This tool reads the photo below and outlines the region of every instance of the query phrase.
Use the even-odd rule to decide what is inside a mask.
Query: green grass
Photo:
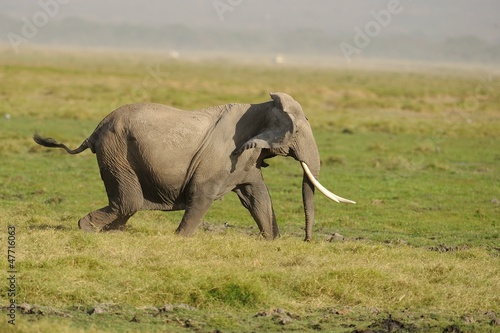
[[[3,309],[1,325],[14,332],[179,332],[250,331],[401,332],[492,332],[500,328],[499,202],[500,198],[500,147],[497,136],[500,125],[499,80],[487,72],[435,70],[431,72],[282,67],[163,60],[160,55],[62,52],[35,50],[15,57],[6,53],[0,66],[0,200],[1,282],[0,305],[8,305],[7,225],[16,226],[17,304],[27,303],[34,307],[29,311],[17,308],[16,326],[7,325],[7,309]],[[259,238],[256,225],[233,193],[214,203],[194,238],[180,238],[173,234],[183,212],[140,212],[131,219],[125,232],[86,235],[77,229],[77,220],[89,212],[108,203],[94,156],[88,152],[75,156],[35,146],[30,137],[35,129],[75,148],[114,107],[130,102],[153,101],[189,109],[233,102],[259,102],[267,100],[269,91],[286,91],[301,103],[313,127],[322,159],[321,182],[336,193],[357,201],[357,205],[338,205],[317,194],[314,242],[303,243],[303,212],[300,189],[302,173],[299,165],[291,159],[275,158],[263,173],[270,190],[282,236],[271,243]],[[331,240],[334,233],[344,235],[344,240]]]

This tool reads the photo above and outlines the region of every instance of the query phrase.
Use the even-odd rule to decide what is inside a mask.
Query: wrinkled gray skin
[[[109,200],[108,205],[91,213],[79,220],[79,227],[86,231],[104,231],[122,228],[130,217],[140,210],[186,210],[176,232],[181,235],[190,236],[199,225],[213,202],[230,191],[235,192],[256,222],[262,235],[267,239],[273,239],[278,236],[279,232],[269,193],[260,169],[268,165],[262,160],[276,156],[289,156],[308,165],[313,175],[318,178],[320,170],[320,158],[310,125],[299,103],[285,93],[273,93],[271,101],[260,104],[229,104],[196,111],[184,111],[158,104],[135,104],[122,106],[104,118],[89,138],[85,140],[79,148],[72,150],[50,138],[44,139],[35,133],[34,140],[42,146],[63,148],[73,155],[89,148],[96,154],[101,174]],[[314,186],[304,173],[302,188],[306,226],[306,240],[310,240],[314,218]]]

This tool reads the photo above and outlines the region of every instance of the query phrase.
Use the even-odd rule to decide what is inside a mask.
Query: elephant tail
[[[33,136],[33,140],[38,144],[45,147],[52,148],[62,148],[66,150],[69,154],[78,154],[89,148],[93,151],[92,147],[90,147],[89,143],[89,139],[87,139],[77,148],[73,150],[69,149],[65,144],[59,143],[53,139],[51,138],[42,138],[36,131]]]

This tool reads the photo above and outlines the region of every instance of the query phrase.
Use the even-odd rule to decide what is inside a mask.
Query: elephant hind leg
[[[92,212],[87,215],[79,220],[78,224],[79,228],[87,232],[99,232],[104,231],[119,230],[123,228],[128,220],[133,214],[121,214],[110,207],[107,206]]]
[[[136,174],[131,167],[124,164],[117,163],[112,165],[105,165],[100,168],[101,177],[104,183],[108,197],[108,206],[102,208],[92,212],[81,219],[78,223],[80,229],[91,232],[95,232],[117,230],[123,229],[129,218],[142,208],[144,201],[141,187]]]

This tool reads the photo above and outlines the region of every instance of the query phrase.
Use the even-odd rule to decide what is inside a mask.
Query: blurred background
[[[500,64],[500,1],[496,0],[418,0],[342,0],[338,1],[260,0],[169,0],[122,1],[116,0],[101,1],[93,0],[43,0],[33,1],[1,0],[0,5],[0,42],[17,52],[28,46],[43,45],[87,48],[91,47],[165,51],[171,57],[217,55],[251,58],[258,55],[271,55],[275,62],[284,62],[293,57],[313,56],[342,64],[369,59],[378,59],[493,64]]]

